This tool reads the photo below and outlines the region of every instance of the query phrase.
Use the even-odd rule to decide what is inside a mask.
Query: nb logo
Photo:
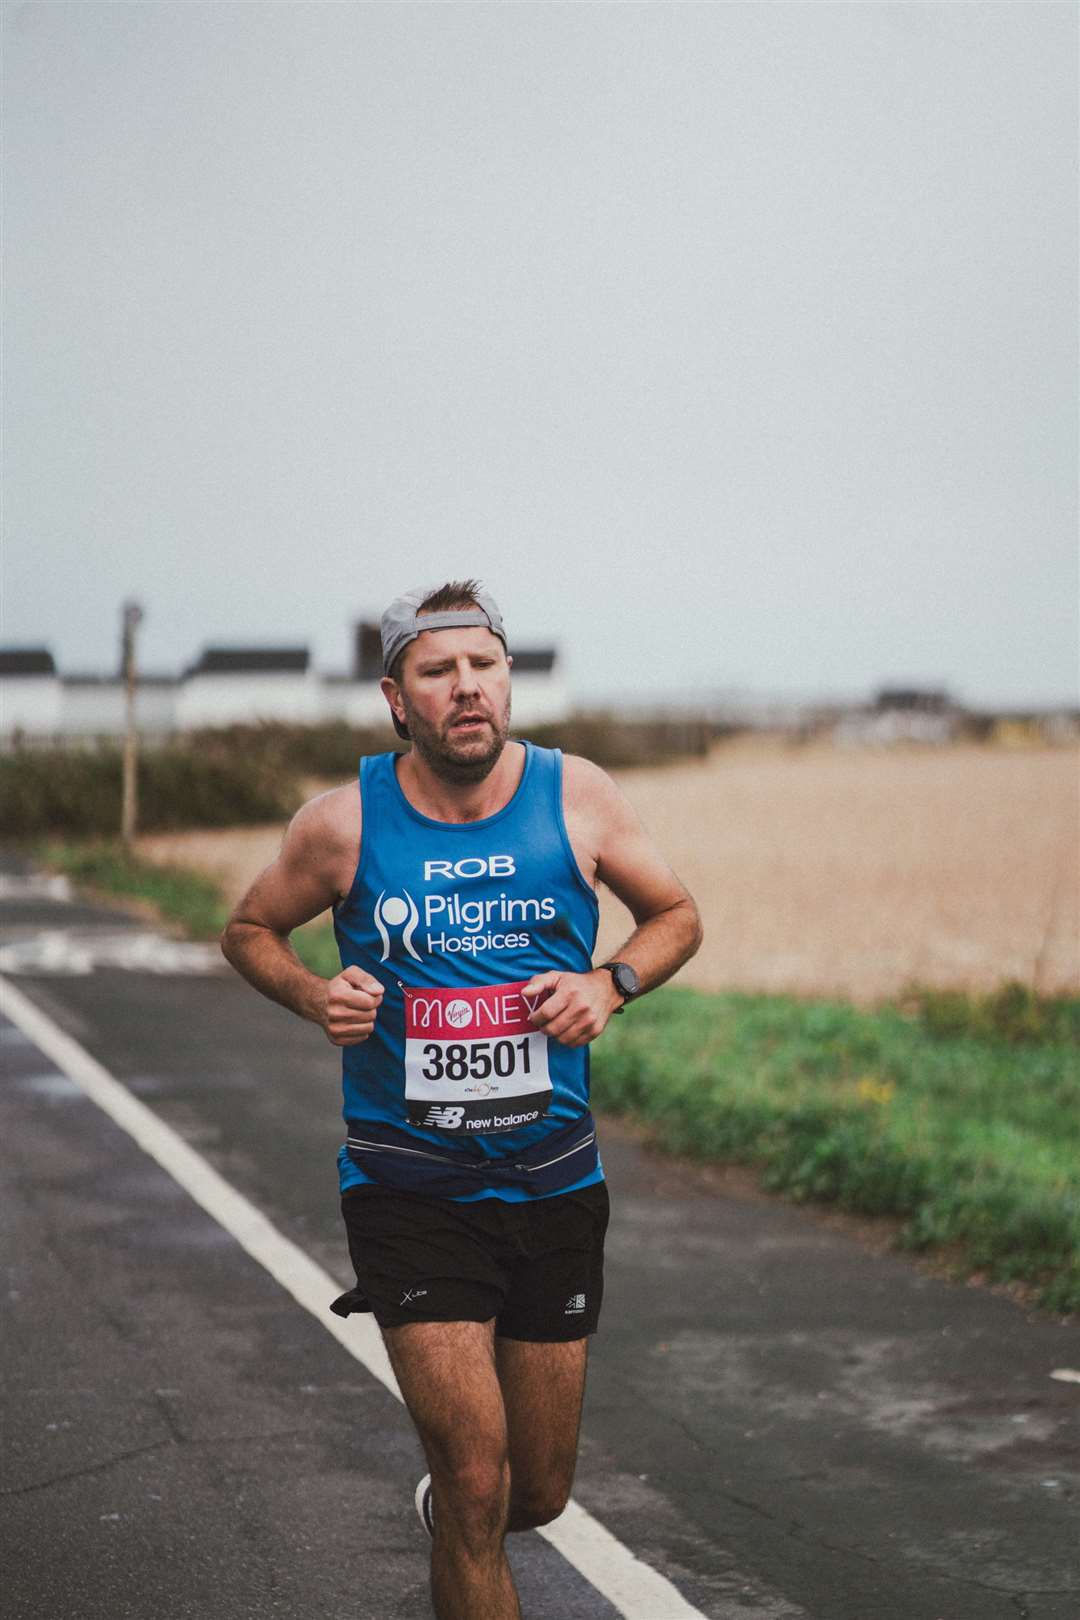
[[[460,1106],[432,1106],[423,1120],[423,1125],[447,1129],[454,1129],[460,1127],[464,1114],[464,1108]]]
[[[422,960],[412,944],[412,936],[418,921],[418,910],[410,894],[405,889],[404,898],[394,895],[387,896],[384,890],[379,896],[374,908],[374,920],[383,947],[380,962],[386,962],[392,949],[388,929],[401,927],[401,942],[405,951],[417,961]]]

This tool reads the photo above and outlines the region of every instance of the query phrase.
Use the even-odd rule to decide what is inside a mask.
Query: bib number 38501
[[[548,1065],[548,1038],[529,1023],[530,1014],[549,992],[527,998],[522,993],[528,980],[480,988],[403,988],[405,1007],[405,1094],[410,1124],[462,1135],[514,1130],[533,1122],[543,1116],[553,1095]]]

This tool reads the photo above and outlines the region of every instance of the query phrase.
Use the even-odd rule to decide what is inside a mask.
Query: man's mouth
[[[466,714],[459,717],[450,724],[450,731],[474,731],[485,725],[489,724],[487,717],[480,714]]]

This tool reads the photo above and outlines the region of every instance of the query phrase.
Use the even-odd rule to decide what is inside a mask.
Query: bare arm
[[[278,858],[254,882],[235,909],[223,933],[220,947],[229,962],[262,994],[321,1026],[334,1045],[352,1045],[370,1036],[383,991],[379,981],[352,966],[329,981],[310,971],[298,958],[288,938],[292,930],[335,904],[347,891],[358,860],[360,831],[358,791],[345,787],[325,794],[303,806],[290,823]]]
[[[629,909],[637,926],[615,956],[635,969],[644,992],[668,980],[700,947],[702,931],[697,905],[652,843],[632,806],[606,773],[586,760],[567,758],[564,771],[567,826],[580,861],[591,869]],[[583,975],[549,974],[536,976],[527,990],[555,984],[558,990],[538,1008],[533,1021],[564,1044],[581,1045],[595,1038],[622,1003],[609,972],[603,966]]]

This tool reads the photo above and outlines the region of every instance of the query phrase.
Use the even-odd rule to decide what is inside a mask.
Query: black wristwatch
[[[601,964],[604,968],[610,972],[616,989],[623,998],[624,1005],[615,1009],[615,1013],[622,1013],[626,1004],[641,993],[641,985],[637,972],[627,963],[614,961]]]

